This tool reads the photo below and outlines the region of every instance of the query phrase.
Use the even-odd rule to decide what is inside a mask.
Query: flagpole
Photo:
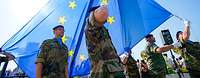
[[[171,14],[181,21],[183,21],[185,20],[177,15],[173,14]]]

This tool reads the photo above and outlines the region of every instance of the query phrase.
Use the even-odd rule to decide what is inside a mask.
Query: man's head
[[[61,37],[65,36],[64,35],[64,26],[60,25],[57,26],[53,28],[53,32],[56,38]]]
[[[93,8],[92,7],[92,12],[94,12],[94,16],[95,18],[98,23],[105,23],[108,17],[108,10],[107,6],[98,6]]]
[[[149,34],[145,36],[146,41],[151,43],[155,42],[155,38],[154,37],[152,34]]]
[[[176,38],[178,41],[183,37],[182,34],[183,32],[182,31],[178,31],[176,34]]]

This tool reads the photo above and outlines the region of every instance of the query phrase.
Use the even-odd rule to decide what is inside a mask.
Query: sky
[[[0,30],[1,28],[0,33],[0,46],[1,46],[17,32],[32,18],[30,17],[32,17],[50,0],[0,0],[0,23],[1,21]],[[8,65],[8,70],[12,70],[17,67],[17,66],[14,61],[10,61]],[[4,64],[0,65],[1,66],[3,65]],[[0,66],[0,70],[1,68]]]
[[[0,46],[1,46],[18,31],[24,26],[27,21],[31,19],[31,17],[35,15],[39,10],[43,6],[49,1],[47,0],[0,0],[0,19],[1,23],[0,28],[1,28],[0,33]],[[199,20],[200,16],[200,9],[198,8],[200,3],[200,0],[154,0],[157,2],[166,9],[175,15],[188,20],[191,21],[191,35],[190,39],[194,41],[200,41],[200,36],[197,34],[200,34],[200,32],[198,32],[200,28],[200,24]],[[176,42],[175,37],[176,32],[179,30],[183,30],[183,21],[181,21],[175,17],[172,17],[169,19],[159,27],[151,33],[155,36],[156,40],[156,44],[159,46],[162,46],[163,44],[160,35],[160,31],[165,29],[169,29],[172,36],[175,42]],[[143,40],[137,44],[132,50],[133,54],[132,54],[135,59],[140,59],[140,52],[145,49],[145,44],[146,44],[145,40]],[[16,67],[16,63],[15,65],[12,61],[12,63],[9,63],[8,69],[12,69]]]

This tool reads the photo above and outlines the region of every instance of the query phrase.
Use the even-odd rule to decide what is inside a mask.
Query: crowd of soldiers
[[[183,32],[181,31],[177,32],[177,38],[178,42],[174,44],[166,45],[160,47],[155,44],[155,39],[153,35],[149,34],[145,37],[147,44],[146,48],[141,53],[142,60],[140,64],[140,68],[138,68],[138,64],[136,60],[131,56],[131,51],[127,52],[128,53],[126,58],[122,61],[117,54],[117,52],[113,44],[107,29],[104,27],[104,23],[105,23],[108,17],[108,11],[107,6],[101,6],[94,7],[90,10],[90,14],[86,22],[86,27],[85,31],[86,39],[86,45],[88,50],[89,58],[91,62],[92,68],[91,66],[90,78],[141,78],[139,77],[146,78],[166,78],[167,69],[166,71],[167,66],[164,58],[162,54],[162,53],[166,52],[170,50],[174,50],[174,52],[179,54],[185,59],[186,67],[189,71],[191,78],[198,78],[198,74],[200,74],[200,61],[199,57],[195,57],[200,54],[199,52],[200,48],[197,47],[195,48],[192,47],[196,44],[189,40],[190,32],[190,23],[189,21],[185,21],[185,28]],[[41,47],[40,53],[37,58],[36,65],[36,77],[39,78],[66,78],[68,77],[66,57],[68,56],[64,56],[62,55],[67,55],[66,52],[68,52],[67,46],[63,43],[62,44],[61,38],[64,34],[64,27],[59,25],[52,29],[54,33],[55,37],[56,38],[45,40],[43,43]],[[189,52],[189,51],[193,51],[194,52]]]

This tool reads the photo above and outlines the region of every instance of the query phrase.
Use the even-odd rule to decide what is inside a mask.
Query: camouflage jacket
[[[195,71],[200,72],[200,62],[199,58],[200,52],[200,47],[199,45],[197,49],[194,45],[196,44],[190,41],[186,42],[181,41],[181,42],[183,46],[183,47],[173,49],[174,52],[180,55],[184,58],[186,65],[187,69],[189,69],[191,71]]]
[[[92,12],[86,22],[86,28],[85,32],[86,36],[86,44],[88,49],[89,57],[91,61],[92,65],[92,69],[91,73],[97,73],[108,72],[112,72],[123,71],[123,69],[118,56],[115,47],[113,45],[107,29],[103,26],[104,27],[97,27],[97,24],[93,14]]]
[[[163,55],[162,57],[162,53],[157,53],[156,50],[158,47],[155,43],[151,43],[153,44],[148,44],[144,52],[142,52],[146,54],[142,54],[143,56],[143,57],[147,63],[148,65],[149,70],[152,71],[153,74],[157,75],[161,73],[165,73],[166,75],[166,65]]]
[[[68,49],[66,45],[64,44],[62,44],[62,46],[59,44],[56,38],[52,39],[50,39],[46,40],[42,43],[39,55],[37,57],[36,63],[42,63],[42,77],[45,78],[66,78],[65,75],[65,68],[67,64],[67,55]]]

